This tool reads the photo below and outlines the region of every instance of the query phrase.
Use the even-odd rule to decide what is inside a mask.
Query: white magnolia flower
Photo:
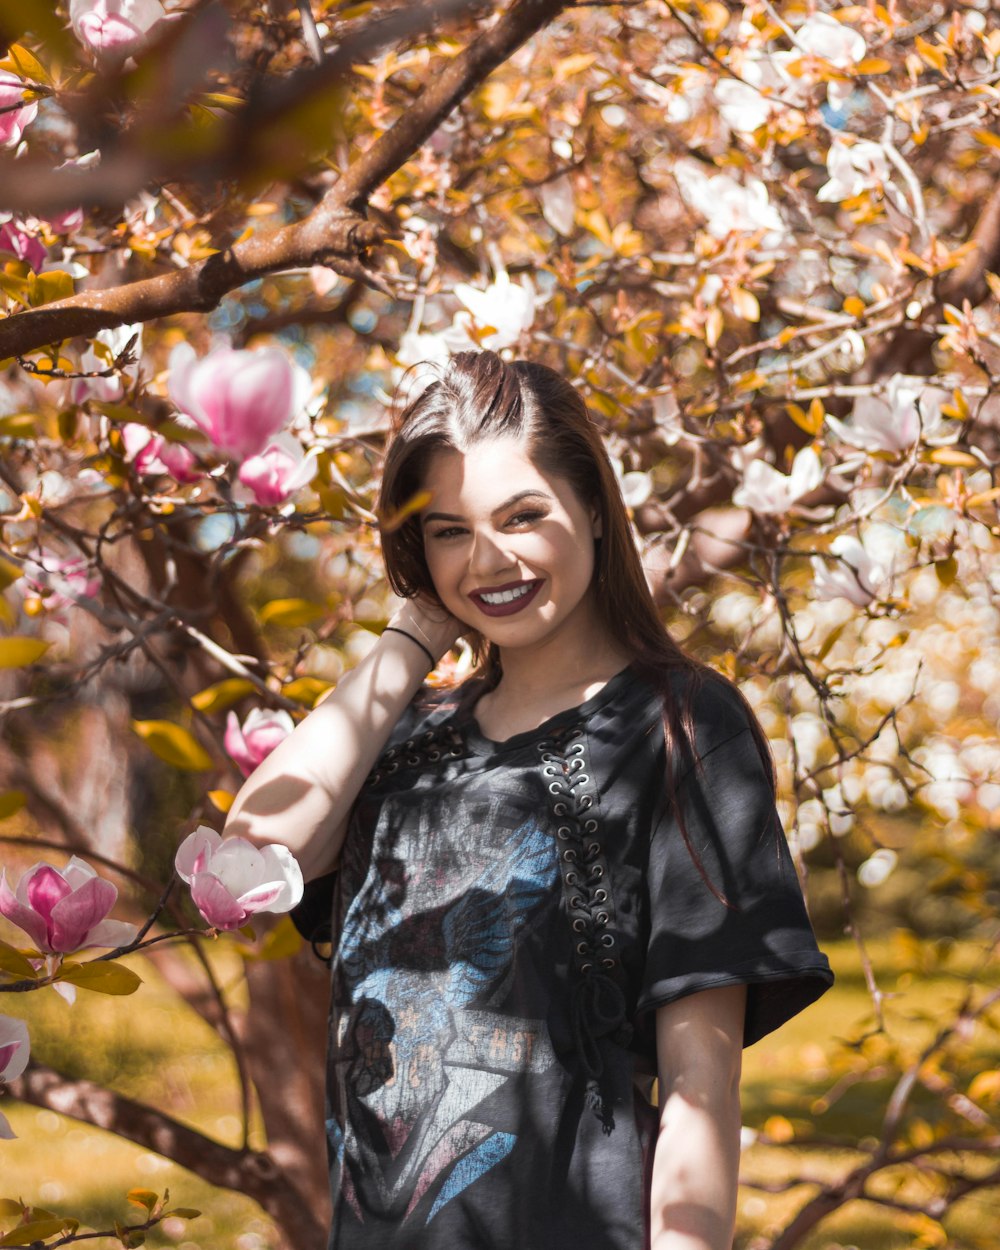
[[[678,164],[675,174],[681,192],[687,202],[706,219],[708,233],[718,238],[724,238],[732,232],[749,233],[760,229],[783,231],[784,227],[781,217],[770,202],[766,186],[758,179],[747,177],[743,183],[726,173],[706,174],[697,162],[685,161]]]
[[[124,392],[123,377],[131,381],[136,377],[142,352],[142,322],[98,331],[94,337],[94,343],[103,345],[107,350],[99,353],[94,345],[88,346],[81,356],[80,371],[86,373],[99,373],[109,368],[112,362],[119,357],[131,340],[136,338],[132,348],[133,363],[107,377],[76,378],[71,381],[69,389],[70,402],[78,404],[89,398],[102,402],[113,402],[121,398]]]
[[[857,31],[827,14],[817,13],[807,19],[795,32],[795,41],[798,48],[827,61],[839,68],[848,68],[864,59],[867,49],[865,38]]]
[[[627,507],[633,509],[639,507],[649,499],[653,488],[652,478],[648,472],[640,471],[625,471],[622,459],[612,456],[610,462],[617,478],[623,499]]]
[[[500,269],[493,283],[481,290],[466,283],[457,283],[453,292],[468,311],[456,313],[452,327],[467,328],[470,316],[479,327],[492,327],[492,332],[483,336],[480,343],[484,349],[497,351],[502,348],[516,345],[524,332],[530,328],[534,320],[536,303],[534,287],[527,276],[520,283],[512,282],[506,270]]]
[[[823,185],[817,193],[819,201],[841,201],[887,184],[889,177],[889,167],[884,148],[880,144],[863,140],[849,142],[840,135],[833,140],[827,155],[828,182]]]
[[[775,53],[749,53],[740,61],[738,69],[739,77],[723,79],[715,86],[714,95],[719,115],[730,129],[741,134],[750,134],[768,121],[772,114],[789,105],[797,106],[806,102],[809,94],[805,84],[788,73],[785,67],[789,60],[801,59],[798,53],[779,52]]]
[[[810,446],[799,451],[794,459],[791,474],[785,475],[763,460],[754,460],[747,467],[742,485],[733,493],[733,503],[757,513],[770,515],[785,513],[800,498],[816,488],[821,482],[823,474],[819,456]]]
[[[857,868],[857,876],[860,883],[866,887],[873,888],[883,883],[896,867],[898,857],[896,852],[887,848],[879,848]]]
[[[575,222],[575,196],[570,178],[565,175],[554,181],[545,183],[539,189],[539,193],[543,215],[548,224],[558,233],[567,237],[573,234]]]
[[[928,386],[923,379],[897,374],[888,381],[886,398],[864,397],[855,404],[850,425],[828,415],[826,421],[837,437],[849,446],[869,452],[881,451],[896,454],[907,451],[919,440],[932,446],[954,441],[960,432],[958,427],[949,427],[940,411],[945,392]]]
[[[679,442],[685,432],[676,395],[671,391],[655,395],[652,401],[652,412],[659,436],[668,446],[672,446]]]
[[[835,563],[829,563],[816,556],[811,558],[814,580],[814,596],[821,600],[844,598],[859,607],[865,607],[876,598],[887,577],[886,569],[871,557],[861,542],[849,535],[839,535],[831,544],[829,552],[840,559]]]

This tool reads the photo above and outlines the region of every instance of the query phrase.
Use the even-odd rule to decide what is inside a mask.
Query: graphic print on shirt
[[[555,1060],[542,1023],[490,1009],[504,998],[511,973],[516,939],[529,928],[540,904],[559,878],[553,838],[504,795],[492,795],[462,805],[461,818],[443,830],[432,823],[441,806],[429,794],[419,814],[410,805],[403,819],[392,799],[384,803],[366,878],[344,917],[337,970],[353,1006],[341,1016],[331,1056],[331,1078],[343,1128],[331,1121],[331,1146],[343,1166],[340,1192],[360,1219],[365,1208],[402,1220],[410,1218],[428,1191],[441,1184],[424,1219],[429,1223],[445,1205],[511,1152],[517,1136],[478,1120],[474,1109],[517,1074],[543,1071]],[[352,1162],[366,1181],[363,1203],[354,1187]]]

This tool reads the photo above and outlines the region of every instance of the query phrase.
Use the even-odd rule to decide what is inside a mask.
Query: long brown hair
[[[504,361],[492,351],[468,351],[454,355],[437,378],[394,415],[384,463],[378,507],[382,523],[382,549],[388,579],[395,593],[407,598],[419,593],[438,600],[426,561],[420,521],[421,495],[431,457],[440,450],[465,451],[478,442],[504,436],[521,439],[529,456],[542,470],[569,482],[580,502],[599,511],[602,537],[596,542],[594,576],[596,604],[606,628],[661,694],[668,773],[667,797],[673,802],[673,759],[682,774],[699,762],[694,743],[693,700],[704,679],[726,680],[683,651],[665,629],[645,578],[618,483],[598,429],[578,391],[555,370],[528,360]],[[482,672],[493,685],[501,676],[498,648],[478,638],[477,657]],[[767,741],[750,707],[745,705],[750,725],[774,785],[773,765]],[[726,901],[704,873],[677,810],[682,834],[697,867],[716,896]],[[678,701],[674,676],[682,674],[683,697]]]

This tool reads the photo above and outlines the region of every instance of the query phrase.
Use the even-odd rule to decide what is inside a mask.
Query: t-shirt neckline
[[[462,724],[469,748],[479,754],[491,754],[513,750],[544,738],[557,729],[576,720],[584,720],[616,696],[637,672],[633,661],[608,680],[599,690],[579,704],[556,713],[535,728],[518,733],[503,740],[490,739],[482,731],[475,716],[475,706],[484,693],[485,678],[476,678],[469,682],[464,690],[456,715]]]

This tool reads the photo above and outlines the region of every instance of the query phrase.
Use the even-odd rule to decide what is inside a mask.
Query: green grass
[[[872,1025],[872,1005],[853,945],[844,941],[825,946],[839,978],[835,988],[801,1015],[745,1053],[743,1087],[745,1125],[793,1136],[784,1146],[752,1145],[743,1156],[744,1179],[776,1185],[803,1174],[822,1182],[842,1177],[861,1157],[856,1143],[877,1136],[894,1077],[878,1068],[918,1053],[960,1000],[970,979],[982,986],[999,981],[996,965],[984,973],[979,949],[968,943],[942,950],[918,975],[909,969],[914,952],[886,939],[869,948],[879,985],[885,995],[886,1034],[868,1041],[867,1076],[853,1083],[843,1081],[850,1052],[835,1040],[855,1038]],[[6,996],[3,1012],[28,1019],[37,1060],[154,1105],[228,1146],[239,1146],[240,1130],[238,1090],[232,1057],[213,1029],[175,992],[146,960],[131,960],[146,982],[131,998],[110,998],[82,992],[73,1008],[50,992]],[[15,1197],[81,1218],[88,1226],[110,1228],[115,1218],[138,1220],[142,1211],[124,1201],[129,1188],[170,1189],[172,1205],[199,1208],[204,1214],[191,1221],[174,1220],[149,1234],[147,1245],[185,1250],[268,1250],[279,1241],[272,1223],[250,1199],[213,1187],[156,1154],[58,1114],[4,1101],[18,1140],[0,1143],[0,1197]],[[853,1201],[824,1221],[801,1245],[801,1250],[897,1250],[942,1245],[935,1230],[866,1202]],[[749,1250],[783,1226],[816,1189],[799,1184],[782,1194],[768,1194],[747,1186],[741,1192],[738,1246]],[[945,1220],[952,1250],[994,1250],[1000,1193],[984,1191],[964,1199]],[[953,1059],[969,1072],[1000,1067],[997,1034],[980,1024]],[[913,1175],[885,1175],[877,1181],[876,1190],[923,1202],[928,1183]],[[237,1007],[244,1006],[237,956],[213,950],[213,963]],[[922,1090],[915,1097],[916,1131],[936,1131],[941,1102]],[[262,1128],[254,1123],[251,1143],[263,1146]],[[826,1097],[838,1080],[844,1086],[838,1098]],[[816,1137],[839,1143],[836,1147],[809,1144]]]

